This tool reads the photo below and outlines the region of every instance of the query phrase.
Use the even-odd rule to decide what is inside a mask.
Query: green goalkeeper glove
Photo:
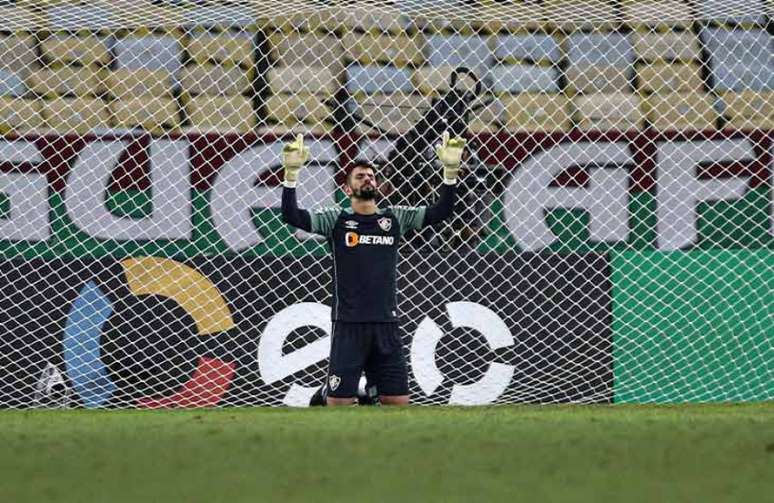
[[[291,188],[296,186],[299,171],[303,165],[308,159],[310,155],[309,148],[303,146],[303,134],[297,134],[296,141],[284,145],[282,152],[282,165],[284,169],[284,186]]]
[[[449,184],[455,184],[459,174],[462,154],[467,140],[458,137],[450,140],[449,131],[445,131],[442,136],[441,144],[436,145],[436,153],[443,166],[444,183]]]

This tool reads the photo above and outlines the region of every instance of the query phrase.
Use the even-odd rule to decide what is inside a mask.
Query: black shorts
[[[362,371],[365,370],[369,385],[376,385],[379,395],[392,396],[409,395],[406,361],[397,323],[351,323],[334,321],[328,377],[328,396],[339,398],[351,398],[356,396]]]

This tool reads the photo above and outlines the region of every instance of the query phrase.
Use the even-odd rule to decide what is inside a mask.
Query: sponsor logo
[[[356,229],[358,226],[358,222],[353,220],[348,220],[344,222],[345,227],[349,229]]]
[[[383,217],[385,218],[380,218],[377,222],[379,226],[383,231],[387,232],[391,229],[392,223],[391,219],[389,218]]]
[[[359,245],[380,245],[389,246],[395,244],[395,236],[364,235],[360,235],[354,232],[347,232],[345,235],[345,243],[347,247],[353,247]]]
[[[329,387],[331,391],[335,391],[338,387],[341,381],[340,377],[335,375],[331,375],[329,378]]]

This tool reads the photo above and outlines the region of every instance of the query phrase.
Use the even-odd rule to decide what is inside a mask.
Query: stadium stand
[[[569,91],[580,93],[614,93],[626,91],[631,76],[630,72],[634,58],[634,51],[630,38],[627,34],[615,33],[587,33],[577,32],[568,36],[566,42],[568,65],[566,72]]]
[[[647,119],[651,126],[657,130],[663,131],[670,130],[703,130],[715,127],[718,115],[715,105],[715,98],[710,94],[690,92],[686,93],[652,94],[645,99],[644,107]]]
[[[25,75],[32,69],[36,67],[38,59],[35,47],[35,40],[33,36],[25,33],[15,34],[0,35],[0,52],[3,56],[0,60],[0,70],[14,73],[21,76]]]
[[[637,88],[641,91],[648,93],[690,92],[703,92],[703,82],[699,66],[695,64],[671,63],[647,63],[636,66]]]
[[[194,32],[187,40],[185,49],[194,63],[201,65],[212,63],[226,65],[234,65],[249,69],[254,63],[254,42],[251,34],[243,32],[223,32],[219,33],[201,32]]]
[[[39,130],[42,125],[41,104],[41,100],[37,99],[30,99],[2,96],[0,99],[0,131],[3,134],[14,133],[19,134]]]
[[[394,134],[401,134],[413,128],[430,105],[430,101],[426,98],[416,94],[399,92],[388,94],[379,93],[363,97],[358,100],[363,116],[382,130]]]
[[[228,95],[249,94],[251,90],[251,73],[237,66],[226,66],[214,64],[188,65],[180,71],[178,78],[182,91],[193,95],[206,94],[214,96],[221,95]]]
[[[65,96],[98,96],[104,92],[104,72],[93,67],[64,66],[59,68],[45,68],[30,72],[26,82],[29,90],[37,95],[46,97]]]
[[[728,126],[741,129],[760,129],[769,130],[774,129],[774,91],[767,91],[763,92],[747,90],[739,93],[729,92],[721,94],[724,105],[724,114],[728,121]]]
[[[92,65],[106,65],[110,63],[111,56],[104,39],[93,35],[79,36],[56,34],[45,38],[40,45],[41,54],[45,62],[50,65],[65,64],[77,64],[85,66]]]
[[[191,125],[190,129],[195,131],[212,132],[231,132],[246,133],[254,129],[256,125],[256,118],[250,98],[239,95],[228,96],[218,95],[200,95],[192,98],[186,105],[188,115]]]
[[[65,134],[77,134],[82,135],[95,130],[107,130],[110,126],[110,112],[106,103],[100,98],[78,97],[58,97],[47,100],[41,100],[44,127]]]
[[[567,130],[571,124],[571,116],[569,110],[569,100],[563,94],[556,95],[523,93],[516,95],[504,95],[500,98],[506,111],[506,128],[512,132],[543,132]]]
[[[608,130],[625,131],[643,128],[644,115],[641,109],[639,96],[635,94],[620,92],[618,93],[597,93],[586,95],[579,95],[575,97],[574,102],[577,114],[576,121],[579,128],[584,131],[593,130]]]

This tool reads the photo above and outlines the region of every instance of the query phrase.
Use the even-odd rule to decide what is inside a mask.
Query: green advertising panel
[[[774,397],[774,252],[763,250],[714,250],[666,253],[629,251],[612,254],[613,294],[614,389],[616,402],[672,402],[759,400]]]

